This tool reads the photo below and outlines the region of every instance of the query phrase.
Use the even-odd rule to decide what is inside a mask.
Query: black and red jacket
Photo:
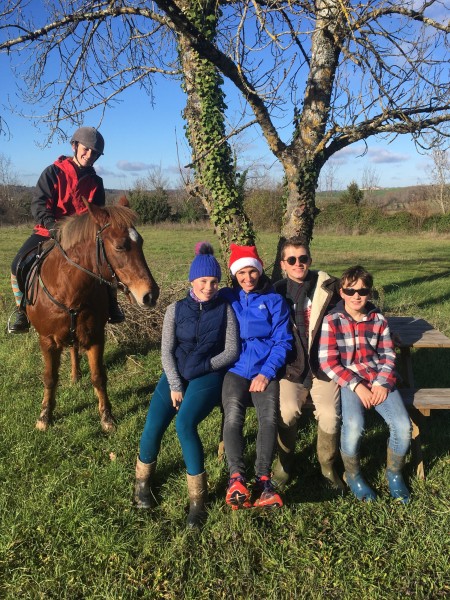
[[[55,222],[65,217],[75,214],[81,214],[87,210],[83,202],[83,197],[88,201],[100,206],[105,205],[105,193],[102,178],[97,175],[93,167],[79,168],[70,157],[61,156],[51,165],[44,170],[39,179],[36,188],[36,194],[31,203],[31,211],[36,223],[34,231],[38,235],[49,236],[49,230],[55,226]]]

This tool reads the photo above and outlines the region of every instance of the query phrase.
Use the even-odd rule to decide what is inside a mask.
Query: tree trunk
[[[229,144],[225,139],[224,113],[226,108],[221,87],[223,80],[215,66],[211,63],[201,58],[184,35],[179,34],[178,42],[187,101],[183,116],[187,123],[187,135],[192,152],[195,182],[190,192],[199,197],[204,205],[219,238],[221,250],[224,257],[228,257],[230,243],[254,244],[255,235],[251,224],[243,211],[243,197],[239,192],[236,185],[236,173]],[[206,2],[202,9],[195,3],[185,0],[179,5],[210,39],[215,36],[217,2],[213,1]]]
[[[319,211],[316,207],[315,202],[316,191],[320,169],[315,163],[307,160],[292,160],[288,158],[283,163],[286,184],[286,202],[285,215],[278,244],[274,268],[272,274],[272,282],[281,279],[280,254],[281,247],[285,240],[292,237],[302,237],[308,246],[312,239],[315,218]]]

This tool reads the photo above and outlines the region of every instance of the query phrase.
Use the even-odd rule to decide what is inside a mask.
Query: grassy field
[[[229,511],[223,502],[228,473],[216,456],[220,417],[218,409],[201,425],[209,477],[209,516],[203,531],[196,533],[185,530],[187,500],[184,466],[173,423],[164,439],[157,478],[158,506],[152,513],[135,512],[131,504],[134,462],[150,396],[161,372],[158,344],[132,341],[118,344],[110,334],[106,355],[110,395],[119,428],[109,437],[101,432],[86,362],[82,362],[83,378],[77,385],[69,385],[69,356],[63,361],[54,426],[45,434],[34,429],[42,397],[41,362],[36,333],[8,337],[5,323],[14,306],[9,286],[9,263],[30,229],[2,228],[0,239],[0,358],[1,364],[0,459],[0,597],[7,599],[135,599],[139,598],[240,599],[339,599],[444,598],[450,595],[449,545],[450,505],[449,413],[436,410],[423,427],[426,481],[417,481],[409,464],[405,471],[414,496],[408,507],[391,502],[383,475],[387,430],[376,416],[369,414],[363,452],[365,473],[381,498],[372,504],[359,503],[350,496],[334,499],[321,484],[314,448],[316,428],[313,418],[304,415],[298,442],[296,476],[285,495],[286,507],[275,512]],[[384,309],[393,313],[423,316],[450,336],[450,240],[427,237],[315,237],[312,246],[314,266],[336,274],[356,262],[372,270]],[[147,259],[158,282],[166,288],[184,282],[197,240],[215,240],[212,233],[204,230],[142,228]],[[419,350],[413,356],[417,384],[430,387],[450,387],[449,350]],[[277,240],[271,235],[261,235],[258,245],[269,269]],[[255,450],[255,411],[249,411],[246,432],[248,436],[248,464],[252,464]]]

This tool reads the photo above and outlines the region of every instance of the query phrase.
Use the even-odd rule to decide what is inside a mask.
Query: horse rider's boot
[[[109,311],[108,323],[113,324],[120,324],[125,320],[125,316],[118,302],[117,295],[117,291],[113,288],[108,286]]]
[[[190,506],[187,518],[187,527],[191,529],[197,529],[201,527],[206,519],[206,510],[205,506],[207,498],[207,478],[206,471],[202,473],[194,476],[187,474],[187,483]]]
[[[277,456],[272,469],[271,481],[278,491],[284,491],[291,477],[297,437],[298,424],[296,422],[294,425],[287,427],[278,426],[277,447]]]
[[[12,316],[12,314],[8,323],[8,333],[16,334],[23,333],[28,333],[30,326],[25,310],[23,312],[21,308],[23,300],[23,292],[20,290],[17,278],[12,272],[11,274],[11,286],[12,290],[16,304],[15,320],[14,323],[10,323]]]
[[[135,471],[136,476],[135,480],[134,497],[134,503],[137,509],[149,509],[154,507],[156,503],[154,495],[151,488],[151,484],[156,470],[156,461],[149,463],[143,463],[138,456]]]
[[[334,433],[330,434],[324,431],[318,425],[317,442],[317,450],[318,458],[322,474],[329,486],[331,486],[332,490],[342,495],[345,491],[345,486],[335,469],[334,465],[338,455],[339,433]]]
[[[360,469],[360,462],[359,455],[350,456],[345,454],[341,449],[341,454],[345,470],[345,479],[350,489],[358,500],[367,501],[371,501],[376,499],[376,494],[363,478]]]
[[[14,323],[8,323],[8,332],[14,334],[18,334],[25,333],[29,332],[30,324],[28,319],[26,313],[19,309],[16,313],[16,317]]]
[[[387,466],[386,475],[391,496],[396,499],[405,504],[409,501],[410,497],[409,491],[406,485],[401,472],[405,463],[405,456],[394,453],[392,449],[388,446],[387,453]]]

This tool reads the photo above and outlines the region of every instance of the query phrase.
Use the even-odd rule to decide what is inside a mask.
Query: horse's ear
[[[92,219],[101,227],[105,224],[108,218],[108,214],[100,207],[94,204],[88,202],[86,198],[82,197],[83,202],[85,205]]]
[[[119,206],[130,207],[130,205],[128,200],[126,196],[121,196],[118,201],[118,204]]]

